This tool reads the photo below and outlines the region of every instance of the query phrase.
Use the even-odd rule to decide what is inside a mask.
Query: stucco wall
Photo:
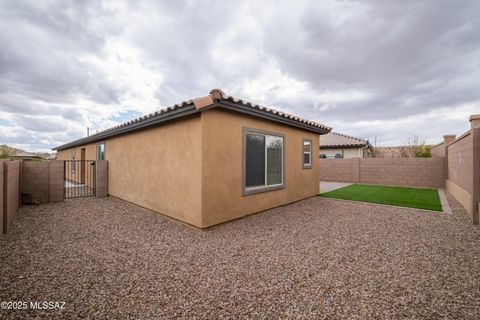
[[[97,185],[99,196],[111,195],[199,227],[201,226],[201,125],[200,116],[196,116],[149,129],[115,137],[105,140],[105,158],[108,162],[107,178],[108,182],[108,191],[106,184]],[[86,148],[86,160],[96,159],[96,143],[76,147],[76,159],[80,160],[80,148]],[[71,148],[57,152],[57,159],[66,160],[71,160],[72,153]]]
[[[83,145],[77,147],[59,151],[57,153],[57,160],[73,160],[72,157],[72,150],[75,149],[75,160],[83,160],[81,158],[81,149],[85,147],[85,160],[96,160],[96,144],[98,143],[93,143],[91,144]]]
[[[319,191],[318,154],[319,141],[318,134],[258,119],[219,109],[214,109],[202,112],[202,137],[203,157],[202,174],[203,178],[202,189],[203,193],[202,202],[202,228],[240,217],[316,195]],[[285,151],[284,168],[284,189],[249,195],[242,195],[242,168],[243,131],[244,127],[267,131],[284,135],[284,147]],[[312,150],[312,169],[302,169],[302,149],[303,139],[309,139],[313,141]]]
[[[108,162],[108,193],[112,195],[136,204],[197,226],[201,226],[201,124],[200,117],[196,116],[167,124],[154,128],[108,139],[105,146],[105,155]]]
[[[67,179],[77,183],[82,183],[88,186],[93,186],[93,182],[94,178],[92,169],[90,167],[91,164],[88,162],[83,163],[77,162],[67,162],[66,167],[68,172],[66,177]],[[57,160],[92,160],[96,160],[96,147],[97,143],[90,144],[84,145],[77,147],[59,151],[57,153]],[[86,158],[82,159],[81,155],[82,153],[82,149],[85,149],[85,157]],[[72,158],[73,154],[72,149],[75,149],[75,159]],[[84,178],[82,182],[82,171],[84,171]]]
[[[324,181],[352,182],[357,183],[422,187],[430,187],[441,188],[445,186],[445,175],[444,158],[369,158],[365,159],[320,159],[320,178]]]
[[[335,155],[338,153],[342,154],[343,152],[343,157],[346,158],[363,158],[363,148],[352,148],[332,149],[325,149],[321,148],[319,153],[322,154],[322,153],[326,155],[328,159],[329,158],[335,158]]]

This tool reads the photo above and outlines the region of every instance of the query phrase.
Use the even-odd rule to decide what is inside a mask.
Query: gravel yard
[[[61,318],[240,318],[421,318],[480,319],[480,228],[470,224],[459,204],[448,195],[453,214],[447,214],[324,199],[316,197],[234,221],[202,231],[114,198],[99,199],[91,198],[69,200],[62,203],[24,207],[19,211],[11,232],[0,240],[0,296],[2,301],[65,301],[65,310],[0,310],[0,318],[57,317]]]

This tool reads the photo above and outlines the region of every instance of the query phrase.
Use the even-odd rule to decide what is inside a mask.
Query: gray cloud
[[[478,90],[480,74],[480,4],[476,1],[315,1],[289,2],[179,1],[163,2],[144,0],[117,2],[87,1],[62,1],[44,2],[20,1],[0,3],[0,96],[0,116],[14,125],[0,127],[0,142],[26,146],[32,150],[44,150],[84,135],[85,127],[101,129],[114,124],[120,113],[149,112],[194,96],[205,95],[212,87],[220,87],[230,94],[275,107],[334,126],[336,130],[363,137],[378,137],[383,143],[398,144],[410,134],[418,134],[430,142],[436,142],[445,133],[460,133],[468,127],[467,115],[480,112],[480,94]],[[446,118],[449,109],[454,116]]]

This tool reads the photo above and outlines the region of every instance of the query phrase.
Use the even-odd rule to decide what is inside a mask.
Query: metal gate
[[[96,163],[94,160],[64,160],[64,194],[66,199],[70,198],[91,197],[96,195],[96,169],[95,171]]]

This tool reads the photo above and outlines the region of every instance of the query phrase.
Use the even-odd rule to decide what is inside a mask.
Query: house
[[[108,194],[114,196],[198,227],[203,228],[317,195],[319,191],[319,170],[318,155],[319,135],[328,133],[331,129],[321,124],[228,96],[218,89],[214,89],[206,96],[186,101],[163,110],[55,148],[58,160],[83,159],[108,159]]]
[[[39,155],[34,153],[18,150],[10,156],[12,160],[35,160],[39,161],[40,160],[44,160],[44,158]]]
[[[372,156],[373,152],[373,148],[368,140],[363,139],[347,135],[334,132],[329,133],[321,136],[320,139],[320,158],[367,158]]]

